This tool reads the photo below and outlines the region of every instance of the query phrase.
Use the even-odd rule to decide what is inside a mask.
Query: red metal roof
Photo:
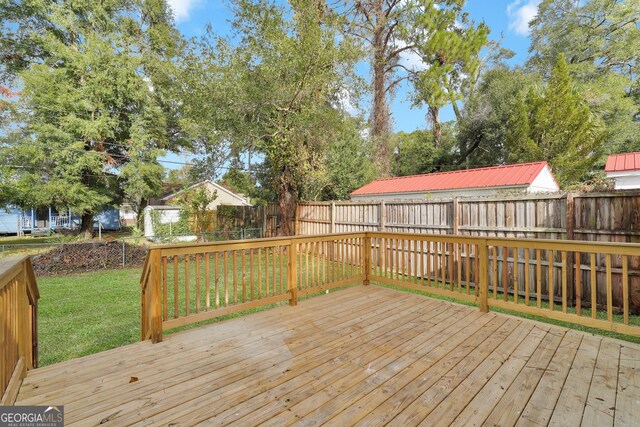
[[[605,167],[605,172],[618,172],[638,170],[640,169],[640,152],[635,152],[631,153],[626,153],[611,155],[608,158]]]
[[[471,188],[505,187],[530,185],[547,165],[547,161],[537,162],[454,171],[374,180],[370,183],[352,192],[351,195],[359,195],[418,192]]]

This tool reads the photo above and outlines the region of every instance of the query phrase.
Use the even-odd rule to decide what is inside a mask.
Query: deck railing
[[[37,302],[39,295],[30,257],[26,256],[17,256],[0,259],[0,394],[1,398],[0,405],[10,405],[14,403],[21,383],[25,377],[28,369],[34,368],[37,364]]]
[[[356,234],[285,238],[273,238],[238,241],[153,247],[148,252],[141,279],[142,291],[142,340],[151,338],[155,342],[162,340],[162,331],[234,313],[286,301],[293,305],[297,304],[298,295],[304,295],[365,280],[364,269],[365,233]]]
[[[640,333],[640,245],[569,241],[495,238],[426,234],[409,234],[374,232],[354,233],[156,247],[149,250],[142,278],[142,338],[160,342],[164,330],[287,300],[295,306],[298,296],[357,282],[375,282],[419,290],[464,300],[476,304],[485,312],[494,307],[636,336]]]

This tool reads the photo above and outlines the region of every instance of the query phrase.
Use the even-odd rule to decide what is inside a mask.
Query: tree
[[[394,162],[394,174],[397,176],[404,176],[422,174],[440,171],[447,171],[457,168],[454,161],[455,135],[455,122],[446,122],[442,124],[442,131],[440,147],[436,147],[434,143],[434,136],[432,130],[417,130],[410,133],[399,132],[393,136],[395,157]]]
[[[177,199],[177,203],[182,209],[180,213],[181,217],[189,226],[190,230],[196,233],[203,233],[210,232],[213,225],[213,210],[208,206],[217,199],[217,192],[211,193],[203,185],[203,187],[186,190],[179,195]]]
[[[528,74],[520,69],[512,69],[505,66],[499,66],[484,73],[477,88],[470,97],[466,99],[460,118],[457,122],[456,138],[457,142],[457,154],[455,163],[461,166],[470,167],[489,166],[506,163],[508,155],[506,140],[512,126],[509,122],[519,99],[524,96],[533,85],[541,81],[537,74]]]
[[[291,234],[290,224],[305,181],[322,161],[322,154],[329,141],[334,139],[347,115],[338,107],[340,90],[348,86],[344,76],[351,70],[357,56],[354,48],[345,38],[339,40],[335,17],[326,11],[323,2],[316,0],[292,0],[288,8],[265,0],[237,0],[234,4],[235,19],[232,24],[239,38],[233,44],[228,40],[212,37],[199,40],[191,49],[185,69],[198,71],[200,77],[192,91],[194,100],[206,98],[213,105],[224,106],[224,111],[210,113],[202,123],[210,123],[212,138],[206,144],[211,153],[221,144],[230,144],[237,151],[253,149],[260,152],[264,157],[279,206],[283,234]]]
[[[124,196],[136,206],[155,193],[161,184],[163,169],[155,159],[173,142],[163,105],[164,92],[161,80],[155,77],[170,74],[170,65],[159,65],[178,48],[170,14],[164,1],[123,1],[112,5],[90,2],[83,3],[11,2],[2,6],[11,10],[18,29],[23,24],[30,31],[16,30],[15,38],[2,44],[2,54],[13,60],[5,63],[4,74],[21,83],[22,89],[7,133],[2,136],[1,156],[6,160],[0,167],[1,203],[29,207],[54,206],[68,208],[82,216],[81,229],[88,238],[92,232],[94,215],[105,206],[115,204]],[[17,49],[26,39],[25,52],[15,52],[15,58],[7,52]]]
[[[571,73],[580,84],[591,109],[605,124],[607,131],[604,141],[605,153],[611,153],[640,150],[640,104],[633,94],[637,89],[640,66],[638,55],[640,48],[640,0],[611,1],[607,0],[545,0],[540,4],[537,16],[531,23],[531,55],[527,63],[528,67],[548,77],[559,54],[564,54]]]
[[[520,98],[508,124],[510,129],[506,142],[509,153],[508,161],[523,162],[545,160],[549,162],[560,185],[565,186],[576,183],[590,171],[601,155],[602,127],[592,113],[584,97],[574,86],[564,57],[560,55],[553,69],[548,84],[540,96],[535,90],[530,90],[526,99]]]
[[[424,66],[423,70],[416,72],[412,79],[415,88],[414,103],[418,105],[424,103],[427,107],[427,116],[432,128],[436,148],[441,145],[442,130],[439,115],[440,109],[450,103],[459,121],[461,116],[457,103],[475,84],[481,62],[479,56],[480,52],[488,43],[489,28],[483,23],[476,26],[462,9],[466,0],[451,0],[447,1],[424,1],[422,12],[416,15],[413,25],[413,42]]]
[[[391,164],[390,139],[392,128],[389,104],[395,91],[400,83],[407,78],[407,74],[398,76],[398,72],[404,67],[400,62],[400,57],[403,52],[407,52],[413,49],[413,45],[407,43],[403,38],[404,24],[418,3],[414,0],[403,1],[395,0],[390,1],[378,0],[348,0],[343,3],[343,10],[336,11],[344,18],[344,30],[347,35],[357,37],[366,47],[369,52],[372,77],[372,104],[370,120],[371,137],[375,156],[375,163],[378,170],[378,175],[384,177],[391,175]]]

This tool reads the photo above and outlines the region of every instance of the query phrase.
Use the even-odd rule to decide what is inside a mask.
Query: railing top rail
[[[352,233],[342,233],[326,234],[309,236],[305,235],[281,237],[277,237],[237,240],[231,240],[215,242],[191,243],[184,243],[168,245],[153,245],[148,249],[153,250],[161,250],[163,254],[170,253],[175,250],[179,250],[192,249],[196,252],[205,252],[209,250],[216,251],[226,250],[227,246],[230,249],[236,249],[271,246],[280,245],[287,245],[294,241],[299,242],[337,239],[346,238],[365,237],[366,232],[354,232]]]
[[[13,256],[0,259],[0,289],[7,285],[22,269],[26,260],[27,263],[27,275],[29,279],[27,282],[27,289],[31,303],[34,303],[39,297],[39,292],[35,276],[31,267],[30,255],[22,255],[20,256]]]
[[[371,237],[401,237],[409,239],[427,240],[441,242],[457,242],[461,243],[472,242],[485,242],[490,246],[505,246],[534,249],[547,249],[568,251],[589,252],[596,252],[636,256],[640,256],[640,244],[632,243],[599,242],[572,240],[538,239],[498,237],[449,235],[443,234],[421,234],[386,232],[374,232],[366,232]]]

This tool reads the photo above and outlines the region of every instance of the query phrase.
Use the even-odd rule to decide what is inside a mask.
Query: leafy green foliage
[[[180,215],[182,220],[189,224],[190,230],[197,233],[203,233],[212,231],[214,216],[214,212],[210,206],[217,198],[217,192],[211,193],[205,185],[199,187],[185,190],[177,197],[176,204],[182,208]]]
[[[562,186],[576,183],[588,173],[599,158],[603,133],[598,119],[592,114],[583,94],[576,89],[569,74],[567,65],[562,54],[558,59],[548,83],[542,94],[538,94],[534,89],[530,90],[526,98],[520,97],[510,118],[506,145],[508,149],[508,160],[515,162],[523,162],[545,160],[549,162],[558,181]]]
[[[171,66],[164,61],[178,50],[176,36],[165,1],[123,1],[102,3],[84,2],[12,2],[3,4],[2,11],[9,11],[13,22],[3,21],[3,25],[16,29],[0,47],[4,56],[23,45],[22,57],[5,63],[4,74],[20,81],[22,90],[12,115],[8,132],[2,135],[0,153],[5,160],[0,167],[1,203],[29,207],[53,206],[67,208],[83,216],[83,229],[91,231],[93,215],[106,205],[116,204],[123,196],[136,205],[158,191],[164,170],[155,159],[173,146],[167,112],[162,108],[167,101],[162,81],[171,73]]]
[[[530,69],[540,72],[545,76],[549,76],[558,55],[563,54],[566,58],[569,70],[581,87],[593,113],[602,119],[606,128],[603,148],[606,154],[640,150],[640,103],[634,93],[638,88],[640,40],[640,0],[611,1],[607,0],[591,0],[580,2],[569,0],[545,0],[540,5],[538,15],[531,25],[531,56],[528,62]]]
[[[187,107],[189,112],[201,108],[203,99],[214,105],[225,105],[223,111],[204,110],[207,115],[191,116],[192,128],[196,132],[208,126],[216,131],[203,143],[204,153],[214,163],[221,146],[229,144],[233,152],[254,149],[264,156],[280,208],[284,233],[288,234],[296,200],[301,196],[303,184],[312,173],[319,169],[323,153],[329,141],[333,140],[346,114],[336,107],[341,89],[346,87],[345,76],[355,59],[353,46],[344,39],[339,41],[335,20],[317,1],[305,0],[292,1],[289,9],[266,0],[239,0],[234,3],[235,19],[232,26],[239,35],[238,45],[232,47],[230,41],[212,37],[204,38],[193,46],[187,58],[184,70],[193,70],[194,79],[186,78],[186,82],[193,85],[189,90],[193,95],[193,104]]]
[[[467,13],[462,11],[465,0],[447,0],[445,1],[424,1],[415,17],[412,27],[410,37],[416,46],[416,50],[425,66],[424,70],[417,72],[413,81],[415,89],[414,98],[415,104],[426,104],[429,110],[428,115],[432,125],[435,145],[439,145],[441,132],[439,114],[439,109],[450,103],[457,113],[457,102],[475,85],[480,64],[479,53],[488,43],[489,28],[483,23],[476,26],[468,17]]]

